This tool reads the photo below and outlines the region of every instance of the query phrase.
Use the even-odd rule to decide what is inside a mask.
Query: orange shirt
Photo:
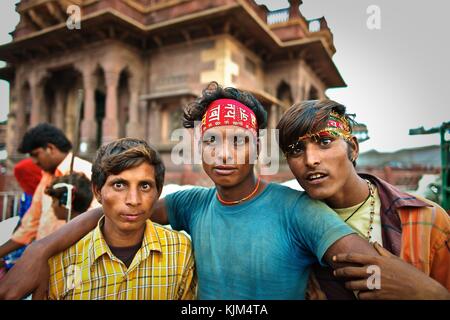
[[[30,243],[35,239],[43,238],[56,230],[66,223],[64,220],[58,220],[54,213],[51,205],[52,201],[51,197],[45,194],[45,190],[51,183],[54,178],[60,176],[69,174],[70,170],[70,164],[72,155],[70,152],[58,166],[54,175],[44,172],[41,180],[34,194],[31,205],[23,217],[19,227],[12,236],[12,240],[18,243],[26,245]],[[91,175],[91,163],[75,156],[73,171],[83,173],[90,179]],[[91,208],[99,206],[98,202],[94,199],[91,204]]]
[[[435,203],[426,199],[403,192],[394,186],[375,176],[361,173],[361,177],[369,180],[376,185],[381,202],[380,210],[383,247],[389,251],[420,270],[450,290],[450,217],[445,210]],[[344,284],[333,276],[329,268],[315,266],[314,270],[321,289],[326,295],[328,299],[355,299],[353,292],[345,289]]]
[[[437,281],[450,290],[450,217],[445,210],[435,203],[431,201],[402,191],[375,176],[367,174],[360,174],[360,176],[367,179],[376,184],[381,200],[381,218],[383,242],[383,246],[392,253],[400,257]]]
[[[428,207],[421,207],[417,208],[411,207],[402,207],[397,210],[402,224],[402,244],[400,257],[405,261],[413,265],[443,285],[450,291],[450,218],[443,208],[426,199],[422,199],[423,201],[432,204]]]

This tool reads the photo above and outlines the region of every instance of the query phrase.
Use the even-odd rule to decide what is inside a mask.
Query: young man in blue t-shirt
[[[192,237],[198,276],[198,299],[303,299],[311,264],[318,262],[336,267],[331,258],[338,253],[355,252],[377,255],[376,251],[364,240],[359,237],[325,204],[310,199],[307,195],[279,185],[265,182],[255,176],[252,160],[258,147],[258,130],[266,128],[267,116],[262,105],[250,94],[231,88],[223,88],[213,82],[203,91],[203,95],[185,109],[184,122],[185,128],[192,128],[195,121],[201,121],[202,164],[205,171],[215,184],[214,188],[195,188],[174,193],[159,201],[151,219],[162,224],[170,223],[174,229],[187,231]],[[38,242],[37,248],[24,258],[42,261],[39,255],[45,258],[65,249],[93,229],[102,214],[100,210],[93,210],[82,215],[51,236]],[[39,284],[28,275],[16,291],[34,289]],[[33,275],[46,274],[41,270],[34,270]],[[3,289],[0,283],[0,297]]]

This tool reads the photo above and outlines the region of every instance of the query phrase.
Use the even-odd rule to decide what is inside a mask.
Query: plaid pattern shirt
[[[161,300],[194,299],[196,287],[196,279],[194,267],[194,259],[189,238],[182,233],[170,230],[147,220],[142,246],[136,254],[129,268],[121,261],[113,255],[100,230],[104,220],[104,216],[95,229],[74,245],[49,260],[50,271],[49,294],[49,299],[80,300]]]
[[[401,191],[379,178],[366,174],[360,174],[361,177],[369,179],[376,184],[379,191],[381,202],[381,217],[383,246],[388,250],[414,266],[450,290],[450,217],[446,211],[434,202]]]
[[[387,250],[414,266],[450,290],[450,218],[446,211],[434,202],[403,192],[394,186],[375,176],[367,174],[359,174],[359,176],[370,181],[375,184],[378,190],[381,202],[380,210],[383,246]],[[344,280],[334,277],[330,269],[321,267],[317,265],[314,270],[321,289],[326,295],[328,299],[355,299],[353,292],[345,289]]]

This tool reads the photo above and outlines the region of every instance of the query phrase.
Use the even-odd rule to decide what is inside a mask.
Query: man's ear
[[[349,142],[351,149],[351,157],[350,159],[353,163],[358,158],[359,154],[359,144],[357,138],[354,136],[353,135],[351,139]]]
[[[92,190],[95,197],[98,203],[102,204],[101,189],[98,189],[97,186],[93,185],[92,186]]]
[[[46,147],[43,149],[46,149],[48,153],[53,154],[54,152],[54,151],[58,150],[56,146],[55,145],[51,143],[47,143]]]

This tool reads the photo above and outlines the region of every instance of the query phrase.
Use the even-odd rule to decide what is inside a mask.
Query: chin
[[[219,186],[227,188],[232,188],[238,185],[239,185],[240,181],[236,179],[237,180],[232,179],[234,180],[219,180],[216,184]]]
[[[237,184],[238,183],[236,177],[228,176],[221,176],[213,174],[209,175],[210,178],[216,185],[226,187],[231,187]]]
[[[145,220],[141,222],[127,223],[122,223],[119,225],[119,229],[120,231],[125,233],[136,232],[140,230],[144,227],[145,227]]]
[[[323,201],[329,198],[330,196],[328,193],[322,192],[315,190],[309,190],[305,189],[305,191],[311,199],[316,200]]]

